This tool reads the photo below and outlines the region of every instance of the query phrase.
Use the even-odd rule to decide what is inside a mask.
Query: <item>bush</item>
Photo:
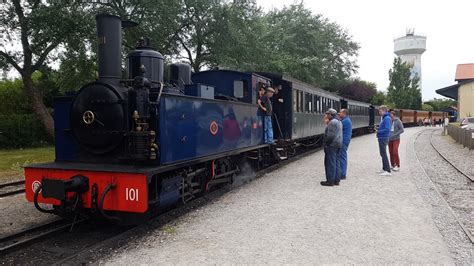
[[[0,115],[0,148],[19,148],[41,146],[47,144],[47,135],[41,124],[33,114],[12,114],[10,115]]]
[[[25,95],[23,91],[23,85],[21,80],[17,79],[11,80],[0,81],[0,115],[21,114],[27,114],[32,112],[32,111],[29,105],[28,99]]]

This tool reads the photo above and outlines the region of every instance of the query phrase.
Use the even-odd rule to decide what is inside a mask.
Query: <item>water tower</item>
[[[419,77],[420,81],[419,86],[421,90],[421,56],[426,50],[426,36],[416,35],[414,33],[414,29],[407,29],[406,35],[398,38],[394,40],[394,53],[401,58],[402,62],[405,62],[412,65],[412,69],[411,73],[412,77]]]

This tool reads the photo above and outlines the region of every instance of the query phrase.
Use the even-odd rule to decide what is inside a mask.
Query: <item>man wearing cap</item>
[[[272,107],[271,98],[273,95],[275,91],[272,87],[267,87],[266,90],[265,95],[261,97],[261,105],[263,105],[262,111],[263,109],[264,113],[264,142],[270,144],[274,143],[273,142],[273,138],[272,117]]]
[[[329,121],[325,130],[323,142],[325,157],[324,163],[325,167],[326,181],[321,181],[321,186],[330,186],[339,185],[340,180],[339,165],[338,153],[342,146],[342,123],[338,120],[337,115],[337,111],[331,108],[325,112],[325,118],[329,120]]]

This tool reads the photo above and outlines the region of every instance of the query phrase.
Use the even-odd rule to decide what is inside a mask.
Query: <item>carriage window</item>
[[[297,112],[297,91],[295,90],[293,90],[293,111],[296,112]]]
[[[311,95],[309,93],[305,93],[305,112],[310,113],[311,111]]]
[[[234,80],[233,87],[234,85],[234,97],[237,98],[243,98],[244,96],[244,81],[242,80]]]
[[[300,95],[299,91],[296,91],[296,97],[297,95],[296,100],[297,104],[296,102],[297,107],[296,112],[300,112],[301,108],[300,103]]]
[[[317,101],[318,105],[318,111],[321,115],[322,111],[322,99],[319,95],[318,98],[318,103]]]
[[[315,95],[314,103],[315,113],[319,113],[319,108],[320,104],[319,100],[319,96]]]
[[[304,99],[303,95],[304,95],[302,91],[299,91],[299,100],[300,112],[304,112]]]

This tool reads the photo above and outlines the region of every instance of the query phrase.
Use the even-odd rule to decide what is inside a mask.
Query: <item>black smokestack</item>
[[[99,75],[99,80],[109,83],[118,84],[122,76],[121,59],[122,29],[122,20],[116,16],[105,14],[100,14],[96,16],[98,40]]]

